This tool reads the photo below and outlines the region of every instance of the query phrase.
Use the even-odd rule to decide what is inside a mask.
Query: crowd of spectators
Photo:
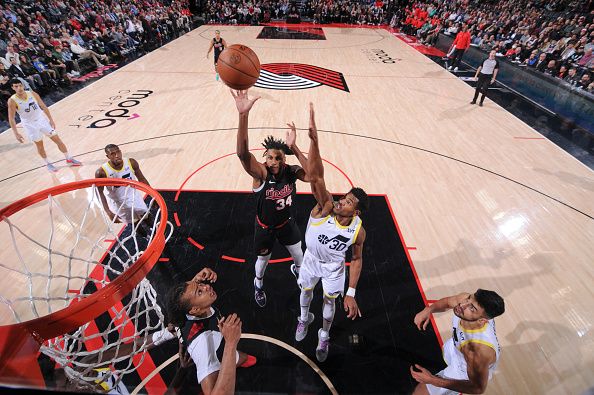
[[[261,23],[267,23],[273,20],[284,20],[288,18],[305,18],[316,23],[344,23],[364,25],[378,25],[387,23],[392,9],[396,8],[397,0],[379,0],[371,2],[351,0],[280,0],[276,1],[262,0],[251,1],[247,0],[208,0],[205,10],[205,18],[207,23],[227,24],[244,24],[257,25]]]
[[[116,62],[141,52],[150,51],[191,28],[191,15],[187,7],[187,1],[152,0],[19,0],[15,1],[5,1],[0,4],[0,114],[6,115],[6,101],[13,93],[7,83],[12,78],[19,78],[26,87],[44,94],[71,84],[80,75],[111,62]]]
[[[505,58],[521,67],[526,67],[562,80],[580,89],[594,91],[594,85],[591,78],[594,70],[594,13],[592,1],[547,0],[449,1],[420,2],[397,12],[391,22],[408,34],[415,34],[424,44],[434,45],[440,31],[446,34],[455,35],[466,25],[471,37],[471,44],[487,52],[495,50],[498,57]]]

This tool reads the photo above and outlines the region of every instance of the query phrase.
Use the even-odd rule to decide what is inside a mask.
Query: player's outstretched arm
[[[239,113],[239,121],[237,137],[237,145],[236,152],[246,172],[256,179],[263,180],[266,178],[266,169],[264,165],[258,162],[254,155],[249,151],[248,132],[248,122],[249,112],[254,104],[260,97],[249,99],[247,90],[243,91],[230,91],[235,100],[236,106]]]
[[[135,173],[135,174],[139,181],[149,186],[150,186],[150,184],[142,172],[138,163],[135,159],[131,158],[130,159],[130,163]]]
[[[332,197],[326,188],[324,178],[324,169],[319,149],[319,145],[317,129],[315,121],[315,113],[313,103],[310,103],[310,120],[309,131],[310,143],[308,163],[308,175],[309,175],[312,192],[321,210],[319,210],[324,216],[332,210],[333,201]]]
[[[212,50],[214,46],[214,41],[211,39],[210,45],[208,50],[207,53],[206,57],[208,60],[209,55]]]
[[[291,129],[287,132],[285,141],[291,150],[295,155],[299,161],[301,168],[297,173],[297,178],[302,181],[307,182],[311,182],[310,178],[308,174],[308,161],[304,154],[299,148],[296,143],[296,128],[294,122],[288,123],[287,122],[287,126]]]
[[[469,343],[464,349],[463,353],[467,364],[467,370],[468,380],[459,380],[439,377],[432,374],[426,369],[417,364],[410,368],[411,374],[415,380],[421,383],[428,384],[438,387],[445,388],[458,392],[468,394],[484,394],[488,383],[489,369],[490,363],[495,360],[495,351],[488,346],[474,343]]]
[[[348,318],[354,320],[357,316],[361,317],[362,313],[357,304],[354,293],[356,289],[362,268],[362,257],[363,247],[366,236],[365,228],[361,227],[353,246],[353,251],[351,263],[349,269],[349,289],[344,298],[344,308]]]
[[[17,140],[21,143],[25,141],[23,137],[18,131],[16,126],[16,122],[15,118],[16,114],[16,104],[13,99],[8,99],[7,108],[8,106],[8,117],[11,128]]]
[[[225,342],[220,371],[212,373],[205,378],[200,384],[205,395],[230,395],[234,394],[236,374],[236,367],[237,345],[241,336],[241,320],[235,313],[229,316],[220,320],[218,324],[220,331],[224,338]]]
[[[425,307],[424,309],[415,316],[414,321],[415,324],[419,330],[425,330],[429,323],[431,314],[439,312],[443,312],[453,308],[460,303],[469,297],[471,295],[468,293],[462,293],[460,294],[443,298],[437,301],[430,306]]]

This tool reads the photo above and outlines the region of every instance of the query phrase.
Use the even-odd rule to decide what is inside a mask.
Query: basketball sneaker
[[[298,281],[299,275],[299,267],[298,267],[294,264],[293,263],[290,267],[291,272],[295,277]]]
[[[329,348],[330,338],[322,339],[321,334],[322,328],[320,328],[318,332],[318,344],[316,350],[316,357],[319,362],[323,362],[327,359]]]
[[[257,362],[257,358],[254,356],[247,354],[247,358],[246,361],[239,366],[241,368],[248,368],[254,366]]]
[[[74,167],[81,166],[82,166],[82,163],[79,161],[73,158],[71,158],[66,160],[67,164]]]
[[[308,326],[313,322],[315,317],[313,313],[309,312],[308,315],[308,320],[305,322],[301,321],[301,317],[298,317],[298,322],[295,334],[295,337],[296,341],[300,341],[304,339],[306,336],[308,332]]]
[[[54,173],[58,171],[58,170],[53,164],[49,163],[46,165],[48,170],[49,171]]]
[[[255,283],[256,279],[254,277],[254,288],[255,290],[254,295],[256,303],[261,307],[265,307],[267,299],[263,287],[261,288],[257,287]]]

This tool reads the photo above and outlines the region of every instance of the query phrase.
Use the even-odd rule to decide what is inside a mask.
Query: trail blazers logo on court
[[[323,85],[344,91],[349,92],[347,84],[342,73],[335,71],[311,65],[295,63],[270,63],[261,65],[260,76],[255,85],[256,87],[279,90],[293,90],[315,88]]]

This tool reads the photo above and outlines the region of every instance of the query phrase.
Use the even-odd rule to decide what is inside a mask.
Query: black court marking
[[[256,38],[258,39],[273,39],[296,40],[326,40],[324,32],[322,28],[312,27],[302,27],[298,25],[294,26],[279,27],[271,26],[264,26]]]
[[[432,327],[425,332],[418,331],[413,322],[414,315],[424,307],[423,300],[388,206],[385,196],[370,196],[370,212],[363,217],[367,235],[364,252],[363,268],[357,292],[357,299],[364,317],[350,322],[339,303],[331,332],[332,340],[328,361],[318,364],[340,394],[385,393],[409,393],[416,383],[409,373],[410,364],[418,363],[435,372],[444,367],[440,345]],[[316,317],[304,342],[295,342],[294,333],[299,313],[299,289],[289,269],[291,262],[269,264],[265,277],[268,305],[263,309],[256,306],[253,295],[254,260],[253,243],[255,204],[253,194],[233,192],[201,192],[183,191],[178,200],[174,200],[176,191],[160,191],[170,209],[170,221],[174,221],[172,212],[179,212],[182,223],[171,238],[163,255],[170,261],[158,263],[148,276],[162,301],[173,284],[191,279],[202,268],[209,265],[218,273],[219,279],[215,285],[219,298],[216,304],[224,314],[239,313],[243,323],[242,330],[247,333],[258,333],[275,338],[295,347],[316,362],[317,331],[321,325],[321,283],[316,289],[311,309]],[[328,393],[326,385],[303,361],[288,351],[269,343],[241,340],[239,348],[257,357],[258,365],[248,369],[238,369],[236,391],[256,393]],[[310,194],[298,194],[293,204],[296,220],[303,234],[314,199]],[[177,345],[172,342],[149,351],[157,366],[177,352]],[[271,259],[285,258],[289,255],[283,247],[275,245]],[[175,365],[161,371],[164,382],[169,383],[175,372]],[[245,257],[246,263],[232,262],[220,259],[222,255]],[[202,251],[187,242],[187,236],[200,241],[205,247]],[[186,393],[198,393],[194,377]]]
[[[342,135],[377,141],[413,149],[454,161],[488,173],[525,188],[556,202],[594,221],[594,215],[589,214],[579,209],[574,206],[526,184],[496,172],[475,164],[441,153],[412,145],[377,137],[361,135],[356,133],[340,132],[318,129],[318,132]],[[155,140],[184,135],[224,131],[231,132],[236,132],[237,128],[223,128],[199,130],[193,131],[172,133],[159,136],[156,136],[119,143],[119,146],[129,145],[141,142]],[[1,179],[0,183],[4,182],[17,177],[45,167],[45,165],[32,168]],[[267,126],[261,127],[249,127],[250,130],[279,130],[288,129],[284,126],[273,127]],[[76,158],[93,153],[103,152],[103,148],[97,149],[74,155]],[[65,160],[52,162],[53,164],[65,162]],[[298,130],[308,130],[299,127]]]
[[[314,46],[310,47],[300,47],[299,50],[312,50],[317,51],[331,49],[335,49],[352,48],[370,45],[378,43],[391,36],[382,36],[376,31],[384,29],[368,29],[367,30],[371,30],[376,34],[374,35],[379,35],[380,38],[375,40],[358,44],[347,45],[343,46],[334,46],[330,47],[326,46],[322,47],[318,47]],[[287,49],[283,47],[279,47],[261,46],[251,45],[250,48],[255,49],[280,50],[284,51]],[[203,34],[212,30],[208,29],[198,34],[200,35],[198,36],[209,42],[212,38],[208,38]],[[362,28],[353,28],[353,30],[366,30],[366,29]],[[223,26],[228,26],[226,25],[220,25]],[[222,37],[223,32],[221,32]]]

